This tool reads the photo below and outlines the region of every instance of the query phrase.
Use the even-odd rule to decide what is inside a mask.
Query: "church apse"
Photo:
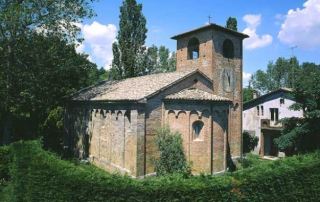
[[[215,104],[216,106],[210,103],[204,102],[200,103],[184,102],[180,101],[177,103],[171,101],[165,103],[165,114],[166,125],[168,125],[172,131],[180,133],[183,140],[183,146],[187,160],[191,163],[193,173],[213,173],[215,172],[224,171],[226,166],[225,156],[226,150],[225,144],[227,132],[228,104],[226,103]]]

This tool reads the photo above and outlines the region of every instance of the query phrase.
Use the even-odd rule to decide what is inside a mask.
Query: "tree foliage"
[[[282,87],[293,88],[297,82],[295,81],[296,79],[296,75],[299,70],[299,63],[297,59],[295,57],[287,59],[281,57],[277,59],[275,63],[271,62],[269,62],[268,66],[266,71],[260,70],[259,70],[255,73],[250,81],[254,89],[258,90],[262,93],[264,93],[281,88]]]
[[[248,153],[254,150],[254,149],[258,144],[259,138],[256,136],[252,135],[247,132],[243,132],[243,153]]]
[[[243,88],[243,102],[245,102],[249,101],[253,99],[254,90],[250,87],[246,87],[248,88]]]
[[[236,31],[237,31],[237,19],[234,17],[229,17],[226,23],[226,28]]]
[[[302,110],[304,113],[304,119],[290,118],[283,121],[285,128],[282,133],[282,134],[276,141],[279,148],[284,151],[288,154],[311,151],[320,148],[320,89],[320,66],[313,63],[303,63],[300,70],[296,75],[296,80],[295,87],[293,93],[296,102],[297,103],[290,107],[294,110]]]
[[[19,41],[20,37],[25,37],[32,36],[35,31],[39,33],[40,32],[50,35],[54,35],[71,41],[77,38],[79,29],[76,23],[80,23],[84,17],[92,17],[94,13],[89,4],[94,0],[61,0],[57,1],[49,0],[4,0],[0,2],[0,41],[8,41],[7,48],[9,44],[13,47],[15,43]]]
[[[157,173],[157,175],[162,175],[171,174],[175,173],[190,174],[191,171],[189,167],[183,150],[181,134],[177,133],[172,133],[169,128],[160,128],[157,132],[156,140],[155,141],[160,153],[160,156],[158,160],[156,160],[155,165],[155,169]]]
[[[17,139],[27,139],[38,137],[41,133],[41,126],[47,118],[51,111],[63,105],[64,96],[80,88],[88,85],[99,78],[100,74],[95,65],[87,60],[87,56],[77,54],[75,50],[75,43],[80,40],[78,37],[79,29],[76,24],[80,22],[85,17],[90,17],[94,15],[90,5],[91,0],[63,0],[59,1],[43,0],[25,0],[21,1],[15,0],[13,1],[0,1],[0,50],[0,95],[2,99],[0,101],[0,132],[1,142],[4,143]]]
[[[146,37],[147,30],[146,25],[146,20],[142,12],[142,4],[137,4],[136,0],[124,0],[122,5],[120,8],[120,18],[119,29],[117,37],[117,41],[113,45],[113,52],[114,56],[112,64],[112,71],[111,69],[113,79],[119,79],[123,78],[134,77],[138,75],[141,70],[139,70],[139,58],[145,49],[144,45]]]
[[[164,72],[171,72],[175,70],[176,62],[175,53],[173,52],[170,57],[170,53],[169,49],[164,46],[160,46],[159,49],[157,46],[153,45],[147,49],[143,56],[144,58],[140,65],[143,69],[141,69],[140,75],[141,75]]]

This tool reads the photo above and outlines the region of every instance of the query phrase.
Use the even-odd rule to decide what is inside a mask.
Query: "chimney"
[[[255,99],[259,97],[259,92],[255,90],[254,89],[252,93],[253,95],[253,99]]]

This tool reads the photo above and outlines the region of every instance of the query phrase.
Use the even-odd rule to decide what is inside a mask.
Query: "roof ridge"
[[[205,29],[210,28],[214,28],[219,29],[223,31],[231,33],[235,35],[241,36],[242,38],[246,38],[250,37],[248,35],[241,32],[230,29],[214,23],[210,23],[208,24],[203,26],[187,31],[184,32],[176,35],[170,38],[172,39],[176,39],[182,36],[195,32]]]
[[[198,88],[186,88],[174,93],[170,94],[165,97],[165,99],[172,100],[203,100],[220,101],[231,101],[230,99],[225,97],[214,94]],[[189,91],[192,94],[188,94]]]
[[[202,74],[203,75],[203,73],[202,73],[197,69],[191,69],[193,70],[188,70],[191,72],[185,71],[175,71],[178,72],[182,73],[185,72],[187,73],[187,72],[189,73],[180,78],[172,82],[165,86],[164,86],[158,90],[150,94],[145,96],[144,98],[149,98],[158,93],[177,83],[189,76],[197,72]]]
[[[275,93],[282,91],[284,91],[288,93],[292,93],[293,91],[293,89],[284,87],[281,87],[277,89],[269,92],[256,98],[250,100],[243,103],[245,105],[247,105],[251,103],[269,96]]]
[[[131,80],[141,78],[149,77],[159,75],[167,74],[182,73],[187,72],[191,72],[195,71],[194,69],[192,70],[179,71],[167,72],[161,72],[148,74],[134,77],[126,78],[119,80],[118,81],[120,82],[126,80]]]

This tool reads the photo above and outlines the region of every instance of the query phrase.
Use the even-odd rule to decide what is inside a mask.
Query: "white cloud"
[[[257,26],[258,27],[261,23],[261,15],[256,15],[248,14],[243,17],[243,20],[246,22],[247,26],[243,31],[243,33],[244,33],[250,36],[250,37],[244,40],[244,45],[245,49],[254,49],[263,47],[267,46],[271,44],[273,39],[271,35],[267,34],[260,36],[256,33]]]
[[[250,73],[244,72],[243,70],[243,86],[248,86],[249,82],[249,81],[251,78],[252,74]]]
[[[112,62],[113,57],[112,50],[112,44],[116,38],[117,29],[115,25],[111,24],[104,25],[96,21],[92,22],[94,23],[88,24],[80,24],[78,25],[81,29],[84,40],[83,43],[78,46],[76,50],[79,52],[83,52],[86,51],[89,55],[88,60],[93,61],[99,65],[102,65],[105,69],[109,69]]]
[[[302,48],[309,49],[320,47],[320,0],[307,0],[303,5],[302,9],[298,8],[294,10],[293,9],[289,10],[287,14],[283,23],[282,23],[280,32],[278,33],[278,37],[280,41],[291,46],[297,45],[297,46]]]

